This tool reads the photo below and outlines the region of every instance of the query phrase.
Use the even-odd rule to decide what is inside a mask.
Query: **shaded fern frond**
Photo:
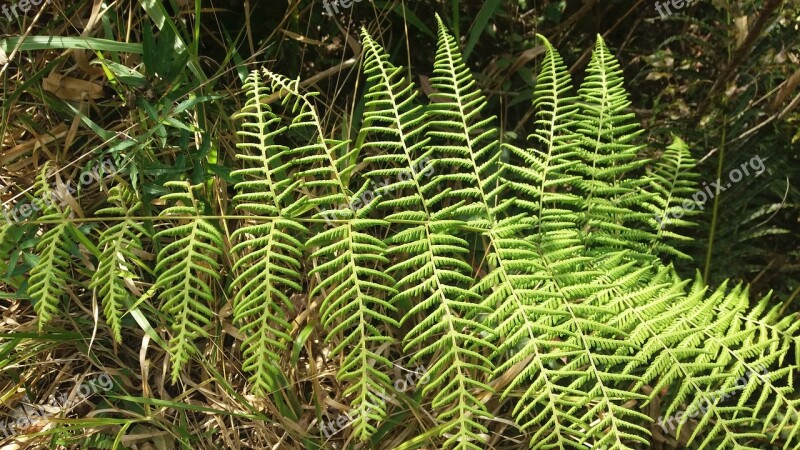
[[[126,285],[126,281],[131,282],[138,278],[135,266],[146,267],[138,254],[143,251],[141,237],[149,234],[136,216],[143,208],[143,204],[126,185],[116,185],[110,189],[108,202],[114,205],[96,211],[97,216],[124,217],[124,219],[113,223],[100,234],[98,249],[101,253],[99,259],[97,268],[93,273],[89,286],[95,297],[101,300],[105,316],[115,340],[121,342],[122,317],[126,306],[136,300]]]
[[[689,256],[670,245],[670,241],[687,241],[692,239],[672,231],[677,226],[690,226],[694,223],[681,218],[697,214],[695,201],[688,196],[697,192],[698,184],[695,180],[698,176],[693,170],[696,163],[686,143],[676,136],[672,144],[668,146],[647,176],[649,185],[643,188],[656,194],[651,201],[643,205],[652,215],[650,223],[657,236],[651,244],[651,248],[658,254],[669,254],[682,258],[689,258]]]
[[[192,186],[187,182],[169,181],[164,186],[177,190],[160,197],[164,201],[177,203],[161,212],[160,217],[181,216],[173,226],[156,233],[155,239],[173,239],[159,251],[155,271],[158,275],[155,285],[162,303],[160,308],[169,319],[172,333],[168,348],[172,361],[172,381],[177,382],[182,368],[197,351],[193,340],[209,335],[205,328],[211,323],[214,313],[211,308],[214,303],[214,297],[209,283],[220,279],[220,265],[217,259],[222,256],[223,243],[221,233],[210,221],[200,217],[204,212],[202,201],[194,194],[202,185]]]
[[[9,255],[9,251],[11,251],[12,247],[8,245],[12,231],[17,226],[9,221],[0,221],[0,260],[6,260]]]

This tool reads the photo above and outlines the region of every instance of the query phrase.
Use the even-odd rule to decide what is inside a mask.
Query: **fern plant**
[[[44,231],[37,245],[38,260],[31,270],[28,288],[28,294],[34,303],[34,307],[39,319],[39,329],[42,330],[44,325],[58,314],[59,306],[66,293],[69,278],[70,254],[72,243],[71,233],[72,223],[67,219],[69,214],[69,206],[62,208],[54,203],[52,192],[46,178],[50,173],[50,166],[47,162],[41,169],[36,182],[35,193],[35,204],[41,208],[41,220],[47,220],[56,221],[55,225]]]
[[[119,216],[125,218],[104,229],[100,235],[98,246],[101,252],[96,269],[89,284],[96,298],[100,298],[107,322],[116,341],[121,342],[122,317],[126,308],[136,300],[126,284],[138,278],[136,267],[146,267],[140,256],[143,250],[141,237],[147,237],[148,233],[136,216],[143,208],[143,204],[127,186],[120,184],[112,188],[109,193],[108,202],[114,205],[97,211],[99,216]]]
[[[222,255],[223,243],[221,233],[212,222],[202,217],[204,213],[204,205],[197,193],[203,186],[183,182],[168,182],[166,186],[175,190],[162,196],[162,200],[176,203],[160,212],[163,218],[175,217],[177,224],[155,233],[154,239],[173,239],[159,251],[155,271],[158,275],[154,288],[159,291],[161,310],[170,320],[172,333],[168,348],[172,361],[172,380],[176,382],[184,365],[196,352],[195,339],[210,336],[207,329],[215,313],[213,309],[215,300],[210,283],[220,279],[220,264],[218,260]]]
[[[248,100],[244,108],[237,116],[242,122],[238,133],[243,141],[237,145],[243,152],[237,156],[247,164],[246,168],[232,172],[234,176],[246,177],[235,186],[239,193],[233,199],[238,210],[256,216],[276,216],[276,220],[253,222],[236,230],[232,236],[235,242],[232,252],[236,259],[232,269],[236,276],[232,283],[234,319],[246,337],[243,343],[244,362],[242,367],[250,373],[254,392],[264,395],[276,389],[275,374],[280,366],[281,352],[291,340],[291,316],[295,312],[289,294],[301,291],[301,263],[303,243],[294,236],[305,236],[309,231],[299,222],[291,220],[293,207],[303,203],[292,202],[291,195],[299,183],[281,175],[290,159],[287,146],[276,145],[272,139],[286,128],[272,130],[268,128],[280,121],[262,101],[267,89],[258,73],[252,73],[246,85]]]
[[[356,142],[328,137],[315,93],[302,91],[300,83],[265,69],[252,72],[244,86],[248,101],[236,117],[240,123],[232,209],[240,214],[219,226],[204,185],[170,181],[160,217],[163,226],[152,238],[133,221],[142,203],[120,186],[110,193],[115,207],[102,211],[125,219],[101,233],[99,265],[90,285],[101,298],[113,335],[119,339],[123,309],[131,298],[127,285],[140,263],[136,253],[151,241],[160,244],[154,287],[170,325],[173,382],[198,351],[198,339],[210,336],[223,292],[230,293],[233,321],[241,333],[243,365],[255,394],[276,394],[298,328],[296,294],[307,294],[314,325],[323,330],[345,401],[354,409],[352,436],[364,441],[381,436],[381,427],[396,407],[385,399],[393,386],[390,373],[400,360],[427,366],[429,378],[416,399],[401,399],[411,408],[429,408],[439,425],[405,444],[451,449],[490,449],[515,426],[533,448],[633,449],[666,439],[689,448],[756,448],[768,441],[787,449],[800,447],[800,403],[793,389],[800,349],[799,322],[760,299],[751,305],[746,286],[708,288],[700,277],[682,279],[668,259],[687,256],[678,248],[689,220],[658,220],[683,205],[695,189],[691,151],[677,138],[658,161],[640,157],[639,127],[631,113],[618,64],[599,35],[586,79],[576,94],[562,58],[544,37],[545,56],[534,93],[535,128],[527,143],[501,143],[495,116],[485,116],[487,102],[462,57],[457,42],[438,17],[438,45],[428,105],[375,39],[362,30],[366,87],[364,120]],[[68,225],[56,225],[42,241],[39,262],[29,290],[43,322],[55,315],[64,284],[53,277],[68,272]],[[277,96],[283,99],[277,113],[268,101]],[[512,420],[496,420],[503,411],[510,411]],[[230,230],[230,249],[222,230]]]

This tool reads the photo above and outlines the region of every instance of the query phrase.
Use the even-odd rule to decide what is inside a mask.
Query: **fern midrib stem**
[[[709,281],[712,257],[713,255],[713,249],[718,219],[719,201],[722,190],[720,186],[721,182],[715,184],[716,186],[709,236],[709,240],[703,274],[703,279],[707,284]],[[717,180],[721,179],[725,153],[726,133],[727,129],[728,117],[725,110],[726,102],[724,101],[722,109],[723,111],[723,122],[722,126],[720,150],[717,168]]]

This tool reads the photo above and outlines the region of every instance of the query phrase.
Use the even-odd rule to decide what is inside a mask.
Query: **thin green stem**
[[[709,239],[703,275],[703,279],[707,283],[709,279],[711,264],[713,247],[718,217],[719,201],[721,189],[720,189],[722,169],[724,162],[725,148],[727,125],[727,115],[723,115],[723,121],[721,139],[716,179],[716,190],[715,192],[711,226],[709,234]]]

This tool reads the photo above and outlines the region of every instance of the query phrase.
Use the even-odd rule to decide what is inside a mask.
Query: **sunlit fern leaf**
[[[366,219],[362,219],[321,232],[309,240],[307,246],[311,248],[319,247],[310,256],[320,262],[308,275],[319,275],[321,280],[312,291],[312,298],[320,294],[324,299],[321,305],[323,327],[329,331],[328,340],[342,332],[344,338],[337,342],[332,352],[344,356],[337,379],[348,385],[344,392],[346,396],[354,395],[352,405],[354,409],[366,412],[355,416],[353,424],[356,436],[363,440],[369,438],[377,429],[372,422],[383,420],[386,416],[385,391],[391,387],[391,381],[383,368],[392,366],[392,362],[376,351],[380,346],[394,341],[381,327],[398,325],[394,317],[396,309],[388,300],[392,297],[394,280],[379,268],[389,261],[385,256],[386,244],[362,230],[380,224]]]
[[[172,335],[168,348],[172,361],[172,381],[177,383],[182,368],[198,351],[194,343],[195,339],[208,336],[207,328],[215,314],[211,308],[214,303],[214,296],[209,282],[220,280],[220,265],[217,259],[221,257],[224,246],[221,234],[214,224],[201,216],[203,212],[203,202],[194,194],[202,185],[191,186],[188,182],[169,181],[165,186],[176,191],[161,196],[162,201],[176,203],[161,212],[160,217],[166,218],[175,217],[173,225],[158,232],[153,238],[164,241],[170,239],[160,250],[156,267],[157,279],[155,285],[162,303],[160,308],[169,319]]]
[[[504,186],[500,179],[501,173],[499,162],[502,153],[499,149],[498,132],[494,115],[483,119],[482,113],[487,103],[469,69],[464,62],[456,41],[451,35],[439,18],[438,42],[433,76],[429,79],[434,90],[430,95],[431,102],[426,111],[428,122],[428,134],[432,139],[432,148],[437,160],[436,166],[447,165],[453,170],[453,174],[443,174],[436,177],[440,181],[461,181],[453,188],[447,190],[442,199],[463,200],[467,203],[457,210],[458,214],[470,218],[471,222],[479,224],[501,213],[514,202],[499,195]]]
[[[309,231],[303,225],[290,219],[293,212],[303,205],[304,196],[292,203],[292,196],[300,180],[293,181],[286,175],[291,169],[292,156],[288,147],[275,144],[274,139],[287,129],[280,126],[280,120],[262,100],[270,89],[263,85],[261,75],[256,71],[251,73],[245,85],[248,101],[236,118],[241,119],[237,157],[245,163],[245,167],[232,172],[232,176],[242,177],[244,181],[235,184],[238,194],[232,199],[238,211],[252,215],[257,218],[233,232],[232,239],[235,244],[231,251],[234,258],[233,272],[236,276],[231,285],[233,296],[233,320],[245,337],[242,347],[244,356],[243,369],[249,373],[254,393],[265,396],[279,388],[274,379],[280,368],[281,356],[290,345],[291,320],[295,310],[290,295],[301,290],[301,262],[303,245],[298,238],[306,235]],[[258,215],[278,218],[266,220],[257,219]]]
[[[285,133],[287,128],[273,112],[271,108],[265,101],[272,89],[259,71],[252,71],[243,87],[247,96],[246,104],[234,117],[241,120],[237,134],[239,141],[236,146],[239,151],[236,156],[245,163],[245,167],[235,171],[236,176],[244,177],[245,181],[237,183],[236,187],[239,192],[236,197],[237,207],[252,214],[271,217],[272,216],[291,217],[308,201],[308,194],[298,195],[298,188],[303,181],[301,177],[292,177],[288,175],[296,164],[295,159],[306,155],[309,150],[293,149],[275,142],[276,138]]]
[[[771,440],[780,436],[786,439],[784,448],[800,448],[800,401],[792,396],[796,364],[786,365],[786,357],[793,348],[797,353],[800,341],[796,335],[800,324],[789,317],[778,318],[776,306],[769,310],[769,298],[762,299],[754,308],[750,307],[747,290],[739,286],[729,291],[724,284],[709,296],[699,274],[688,294],[675,296],[673,291],[665,300],[652,301],[627,310],[641,319],[631,335],[631,341],[642,344],[647,367],[636,389],[646,384],[653,385],[651,397],[666,389],[668,400],[657,423],[663,433],[678,436],[688,420],[694,422],[685,444],[700,449],[751,448],[748,444],[755,437]],[[632,371],[630,363],[624,372]],[[641,367],[641,362],[632,365]]]
[[[311,298],[322,296],[320,308],[323,328],[327,331],[326,340],[335,342],[332,353],[343,358],[336,378],[346,385],[344,395],[351,398],[351,408],[362,413],[354,414],[353,427],[355,436],[365,441],[377,431],[376,423],[386,418],[388,406],[383,398],[393,385],[387,374],[394,364],[378,350],[394,341],[387,328],[397,327],[396,308],[389,301],[394,294],[394,279],[382,268],[387,262],[385,242],[373,236],[377,230],[384,229],[387,222],[367,219],[377,202],[367,201],[357,204],[356,199],[364,199],[370,185],[364,184],[354,192],[349,189],[349,181],[355,169],[354,155],[358,152],[357,148],[349,149],[349,142],[325,138],[323,125],[313,102],[313,94],[301,93],[297,83],[265,70],[264,75],[270,80],[272,90],[286,94],[284,104],[291,104],[295,117],[290,128],[300,128],[311,132],[310,143],[292,149],[298,156],[292,165],[298,170],[292,174],[304,189],[314,189],[316,194],[309,202],[322,210],[314,216],[337,221],[311,238],[304,246],[311,250],[310,257],[315,266],[308,274],[314,280]]]
[[[538,255],[520,256],[521,261],[530,261],[530,272],[539,283],[529,288],[517,303],[507,302],[495,311],[493,320],[500,320],[497,332],[509,335],[498,348],[512,355],[497,370],[497,375],[513,370],[517,364],[524,364],[504,392],[503,397],[518,396],[513,411],[519,424],[536,431],[530,441],[531,448],[581,448],[583,439],[601,448],[618,449],[635,448],[635,442],[646,443],[646,431],[640,424],[648,418],[625,405],[643,400],[644,396],[625,387],[639,379],[635,374],[618,374],[616,366],[631,360],[638,360],[634,346],[625,338],[626,332],[622,324],[613,324],[617,312],[603,303],[620,284],[627,284],[626,278],[637,279],[630,264],[622,264],[624,255],[618,254],[597,268],[592,267],[578,251],[573,251],[566,261],[559,258],[565,254],[541,251]]]
[[[318,218],[326,218],[325,212],[331,213],[336,218],[348,219],[354,217],[351,210],[352,200],[349,189],[349,180],[355,167],[353,156],[358,149],[348,149],[349,142],[325,137],[324,127],[313,100],[319,94],[315,92],[300,92],[299,82],[264,69],[263,76],[269,83],[272,93],[283,95],[283,105],[288,106],[293,118],[288,130],[295,130],[306,133],[297,140],[307,139],[309,143],[286,150],[293,156],[292,166],[295,170],[291,175],[292,182],[291,187],[296,190],[313,191],[313,196],[309,195],[303,211],[318,207],[324,212],[314,215]],[[342,204],[347,207],[339,208]]]
[[[427,145],[430,139],[425,136],[426,124],[422,106],[417,102],[417,93],[412,83],[405,79],[402,68],[393,66],[383,48],[369,36],[366,30],[362,29],[362,36],[365,53],[363,70],[369,87],[366,97],[364,120],[360,132],[364,137],[360,152],[365,155],[364,160],[372,170],[364,175],[372,180],[376,195],[381,195],[380,209],[387,214],[387,219],[425,215],[433,206],[428,199],[434,198],[440,183],[430,178],[434,171],[430,157],[433,150]]]
[[[69,206],[62,209],[54,203],[54,197],[47,180],[50,164],[46,163],[41,170],[35,184],[35,198],[34,203],[41,211],[40,221],[56,221],[51,225],[44,225],[45,229],[38,242],[36,248],[38,258],[36,263],[31,269],[27,292],[34,303],[34,310],[39,316],[39,330],[58,313],[60,303],[65,294],[70,277],[69,270],[71,257],[70,253],[72,245],[72,223],[68,220]]]
[[[637,188],[645,182],[639,177],[631,177],[632,172],[648,163],[646,159],[635,159],[641,146],[633,144],[642,131],[633,113],[627,111],[630,105],[628,95],[623,86],[622,71],[617,60],[609,51],[602,38],[598,35],[586,77],[578,91],[580,98],[580,105],[576,130],[582,135],[583,144],[581,153],[585,172],[582,190],[585,197],[582,224],[588,228],[585,238],[589,251],[600,254],[609,249],[632,249],[650,259],[647,246],[654,238],[649,223],[653,216],[638,205],[649,200],[652,195]]]
[[[537,231],[531,238],[538,242],[562,234],[557,238],[562,240],[564,231],[577,232],[578,213],[584,199],[576,193],[585,170],[581,166],[579,136],[576,132],[577,97],[572,95],[572,79],[560,55],[544,37],[538,35],[545,48],[545,55],[533,94],[533,105],[536,110],[535,131],[528,138],[535,146],[525,149],[508,146],[520,160],[520,164],[504,164],[510,188],[519,194],[516,203],[537,220]]]
[[[403,348],[416,362],[425,361],[430,377],[423,389],[440,424],[433,439],[438,448],[478,449],[487,447],[492,415],[485,404],[510,409],[532,448],[638,448],[660,438],[650,411],[660,404],[671,414],[718,391],[731,392],[738,375],[767,364],[774,368],[744,389],[738,403],[717,403],[692,432],[692,444],[706,448],[748,448],[766,438],[797,447],[797,401],[792,389],[797,367],[788,355],[793,346],[798,357],[797,321],[766,308],[766,300],[750,308],[745,289],[719,290],[708,296],[699,280],[690,286],[654,256],[669,252],[654,225],[654,212],[688,192],[689,184],[672,182],[668,174],[686,168],[688,161],[671,154],[652,173],[641,169],[649,161],[636,161],[636,124],[630,113],[618,66],[600,38],[575,110],[568,73],[554,50],[548,47],[534,98],[538,109],[534,149],[507,148],[512,160],[502,163],[494,118],[482,119],[485,102],[454,41],[439,18],[439,38],[430,105],[422,114],[412,85],[371,38],[364,34],[367,103],[358,146],[327,137],[310,94],[299,93],[299,83],[264,71],[273,93],[282,92],[294,118],[287,130],[310,142],[287,150],[297,157],[287,167],[296,198],[309,194],[298,211],[322,210],[314,215],[332,220],[307,242],[312,262],[312,297],[321,297],[322,322],[342,363],[338,378],[349,381],[346,392],[365,413],[353,433],[364,440],[387,411],[379,396],[389,381],[378,366],[391,364],[374,342],[391,349],[390,328],[395,327],[395,308],[403,307],[400,322],[408,329]],[[354,163],[365,161],[367,183],[361,184]],[[420,163],[431,157],[433,171],[423,175]],[[467,242],[483,243],[475,253]],[[252,173],[255,178],[270,176],[268,172]]]
[[[112,225],[102,231],[97,248],[101,252],[97,268],[93,273],[89,286],[96,298],[101,300],[105,316],[113,337],[117,342],[121,342],[122,317],[125,313],[126,306],[134,302],[135,298],[125,283],[138,278],[135,266],[146,267],[139,254],[143,251],[141,237],[150,235],[136,216],[143,208],[143,204],[127,186],[122,184],[112,187],[107,201],[113,205],[97,211],[97,215],[122,220],[115,220]]]
[[[231,286],[235,293],[233,299],[234,322],[245,336],[243,344],[243,369],[250,373],[254,393],[264,395],[274,392],[278,386],[274,381],[275,373],[280,367],[281,356],[290,344],[291,319],[295,311],[289,295],[300,290],[300,263],[302,243],[292,235],[306,235],[307,229],[296,222],[285,220],[277,220],[245,226],[235,231],[232,238],[238,241],[231,253],[237,257],[232,270],[238,275]]]

